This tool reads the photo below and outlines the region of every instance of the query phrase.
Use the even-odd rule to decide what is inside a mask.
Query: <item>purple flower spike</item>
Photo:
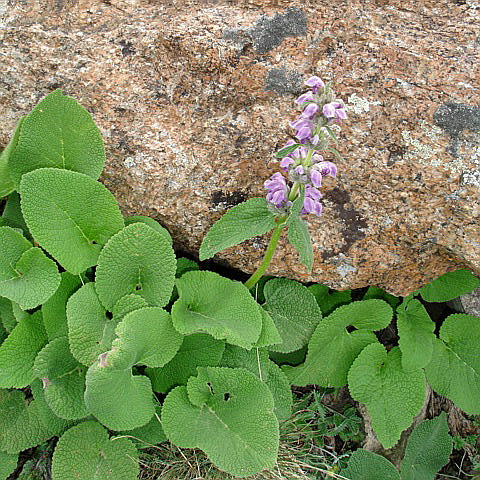
[[[305,126],[302,126],[296,133],[296,137],[301,141],[306,139],[310,137],[311,135],[311,130],[309,127]]]
[[[298,175],[302,175],[304,174],[304,170],[303,166],[299,165],[300,166],[295,167],[294,172]]]
[[[316,201],[318,201],[321,197],[322,199],[322,193],[321,195],[320,191],[315,188],[308,185],[306,185],[305,190],[305,197],[307,197],[311,198]]]
[[[311,213],[321,217],[323,207],[319,201],[322,195],[316,188],[306,185],[305,188],[305,195],[303,207],[301,211],[302,214]]]
[[[316,187],[320,187],[322,183],[322,173],[317,170],[312,168],[310,172],[310,179],[312,184]]]
[[[338,123],[347,118],[346,112],[344,108],[344,105],[339,102],[330,102],[332,103],[325,104],[322,111],[324,115],[328,118],[335,118]]]
[[[312,168],[319,171],[319,172],[322,176],[326,176],[328,175],[334,177],[336,177],[337,173],[337,168],[335,164],[329,161],[322,161],[320,162],[315,164]]]
[[[315,92],[320,88],[324,88],[325,85],[323,81],[317,76],[311,76],[306,82],[305,80],[305,85],[312,87],[312,88],[313,93],[317,93]]]
[[[292,158],[287,156],[282,159],[280,163],[280,167],[285,171],[287,170],[290,165],[295,163],[295,160]]]
[[[313,101],[313,92],[310,91],[301,95],[296,99],[296,103],[300,105],[304,104],[302,103]]]
[[[268,191],[266,198],[267,202],[272,203],[275,207],[280,208],[286,204],[289,188],[286,183],[285,179],[281,173],[277,172],[268,180],[263,184]]]
[[[304,109],[301,115],[301,117],[312,119],[314,119],[313,118],[320,108],[317,104],[313,103],[309,103]]]

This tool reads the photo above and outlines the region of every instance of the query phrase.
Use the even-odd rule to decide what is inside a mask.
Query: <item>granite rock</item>
[[[0,145],[5,146],[19,117],[56,87],[75,97],[92,113],[104,136],[108,160],[101,180],[115,194],[124,213],[152,215],[171,231],[176,247],[195,255],[209,226],[230,206],[252,196],[264,196],[263,181],[279,167],[271,154],[288,140],[289,123],[296,115],[293,98],[304,89],[301,81],[314,73],[333,83],[335,90],[346,102],[350,118],[339,133],[342,162],[338,162],[339,177],[324,186],[324,216],[307,220],[314,244],[315,261],[312,273],[305,272],[292,248],[284,242],[269,271],[273,275],[324,283],[338,289],[375,285],[397,294],[406,294],[445,272],[464,267],[480,274],[480,139],[478,1],[353,0],[349,2],[266,0],[164,0],[87,0],[0,0],[0,57],[3,71],[0,80]],[[268,238],[262,236],[216,255],[218,261],[251,273],[261,260]]]

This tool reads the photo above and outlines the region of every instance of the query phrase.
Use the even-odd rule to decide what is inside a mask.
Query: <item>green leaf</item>
[[[155,406],[155,413],[151,420],[146,425],[130,430],[116,433],[115,438],[119,438],[121,436],[125,436],[131,440],[139,449],[153,447],[151,446],[157,445],[167,440],[167,438],[162,427],[160,418],[161,410],[160,406]]]
[[[70,349],[74,357],[83,365],[90,366],[97,358],[102,353],[109,350],[115,335],[115,328],[117,324],[117,319],[108,317],[104,308],[100,302],[96,293],[94,283],[87,283],[74,293],[69,299],[67,303],[66,311]]]
[[[370,286],[367,290],[363,297],[363,300],[375,298],[384,300],[388,303],[394,308],[400,303],[400,299],[398,297],[394,296],[379,288],[374,286]]]
[[[175,328],[181,333],[185,335],[196,333],[208,333],[217,339],[246,348],[250,348],[258,341],[262,327],[262,317],[259,306],[251,296],[247,288],[239,282],[233,281],[212,272],[204,271],[191,271],[186,273],[175,282],[180,296],[172,308],[172,317]]]
[[[16,469],[19,455],[18,453],[12,454],[6,453],[0,451],[0,479],[8,479],[10,475]]]
[[[264,305],[265,310],[270,314],[279,332],[283,343],[270,347],[270,350],[285,353],[291,352],[299,349],[307,343],[322,316],[315,299],[308,289],[297,282],[288,279],[276,278],[266,283],[264,290],[266,301]]]
[[[0,156],[0,198],[8,195],[14,191],[15,187],[10,175],[8,163],[17,145],[20,134],[21,128],[26,116],[22,116],[18,122],[12,137],[9,143],[1,153]]]
[[[35,380],[31,385],[33,398],[26,402],[23,392],[16,390],[9,391],[5,390],[0,390],[0,432],[0,450],[11,454],[15,454],[21,451],[38,445],[44,442],[53,436],[61,434],[68,424],[66,421],[56,417],[45,402],[39,380]]]
[[[199,257],[201,261],[208,259],[217,253],[227,248],[238,244],[250,238],[264,234],[271,230],[276,226],[275,221],[275,215],[269,209],[265,199],[254,197],[230,209],[212,226],[202,242],[199,253]]]
[[[342,470],[341,473],[342,477],[352,480],[400,480],[401,478],[399,473],[391,462],[390,462],[384,457],[366,450],[360,448],[353,452],[349,459],[347,468]]]
[[[110,351],[100,355],[98,360],[87,370],[85,400],[88,409],[94,415],[108,428],[119,431],[135,429],[148,423],[154,414],[154,399],[150,381],[147,377],[140,375],[133,375],[131,369],[135,364],[156,367],[163,366],[175,356],[182,342],[182,336],[176,332],[172,325],[170,314],[158,307],[147,307],[128,313],[116,328],[117,337]]]
[[[73,275],[68,272],[62,272],[60,284],[56,292],[43,304],[41,309],[44,323],[47,334],[50,341],[59,337],[67,336],[68,332],[66,312],[66,305],[69,298],[80,286],[82,283],[81,277]]]
[[[305,196],[305,189],[303,185],[301,185],[300,188],[297,198],[294,200],[290,209],[289,215],[286,221],[286,224],[289,225],[297,219],[303,207],[304,200]]]
[[[419,292],[423,299],[428,302],[445,302],[453,299],[459,296],[470,292],[480,286],[480,279],[476,278],[469,270],[461,269],[446,274],[439,277],[435,280],[420,289]]]
[[[422,408],[426,394],[424,372],[420,369],[407,372],[402,369],[400,348],[395,347],[387,354],[384,346],[379,343],[372,343],[366,347],[355,360],[348,374],[349,389],[352,396],[357,401],[365,404],[372,420],[372,425],[378,439],[385,448],[391,448],[397,443],[403,430],[410,426],[414,418]]]
[[[101,302],[108,310],[112,310],[116,303],[127,294],[136,293],[142,296],[150,305],[162,307],[168,303],[173,289],[176,267],[176,259],[170,242],[158,231],[143,223],[133,223],[120,231],[111,238],[105,246],[98,259],[98,266],[96,272],[96,289]]]
[[[406,303],[402,303],[397,310],[397,326],[399,337],[399,346],[402,352],[402,367],[406,370],[412,370],[425,367],[430,361],[432,356],[435,326],[425,308],[418,299],[413,299]]]
[[[7,201],[3,210],[2,217],[5,221],[7,225],[17,229],[21,229],[24,235],[28,240],[32,240],[31,236],[29,232],[21,211],[20,196],[17,192],[13,192],[7,197]]]
[[[127,438],[119,438],[109,439],[108,433],[99,423],[92,421],[87,421],[73,427],[63,434],[58,442],[53,456],[52,469],[52,480],[70,480],[74,479],[97,480],[136,480],[139,472],[137,450],[133,443]]]
[[[150,217],[146,216],[136,215],[138,216],[128,216],[124,218],[125,226],[135,223],[143,223],[149,226],[155,230],[163,236],[167,240],[170,245],[172,245],[172,239],[170,234],[167,229],[160,225],[157,221]]]
[[[282,339],[278,330],[273,320],[269,314],[261,307],[260,310],[262,317],[262,328],[259,339],[255,342],[254,347],[263,347],[270,346],[282,343]]]
[[[273,396],[275,406],[274,411],[279,421],[283,421],[290,417],[292,408],[292,395],[289,381],[285,375],[277,365],[268,358],[268,351],[256,348],[249,351],[239,347],[227,345],[221,361],[220,366],[224,366],[232,368],[244,368],[255,374],[269,389]]]
[[[183,342],[174,358],[164,366],[159,368],[147,368],[145,372],[151,380],[153,389],[156,392],[166,393],[176,386],[181,385],[186,385],[187,381],[190,376],[195,375],[199,366],[217,366],[221,360],[225,347],[224,342],[216,340],[211,336],[206,334],[194,334],[183,337]]]
[[[434,480],[438,471],[449,461],[453,446],[453,442],[450,436],[446,416],[443,411],[440,415],[430,420],[425,420],[414,429],[411,434],[408,441],[405,453],[401,466],[401,476],[402,480]]]
[[[447,397],[468,414],[480,414],[480,354],[480,318],[471,315],[461,314],[454,314],[447,317],[440,330],[440,339],[436,339],[433,344],[433,350],[431,362],[427,366],[425,370],[428,382],[436,392]]]
[[[265,468],[272,468],[276,462],[279,439],[279,431],[278,422],[273,411],[274,403],[270,391],[257,376],[246,370],[215,367],[199,367],[198,376],[190,378],[187,386],[177,387],[168,394],[162,409],[162,424],[166,434],[172,443],[180,447],[202,449],[217,467],[237,477],[244,477],[257,473]]]
[[[298,252],[301,263],[306,267],[309,272],[312,270],[314,257],[313,256],[313,252],[310,237],[306,223],[301,218],[297,216],[292,221],[288,229],[288,238],[290,243]]]
[[[28,115],[23,121],[17,145],[9,160],[9,169],[10,175],[17,189],[23,174],[44,167],[52,167],[76,171],[88,175],[94,179],[98,178],[103,169],[105,156],[102,137],[90,114],[71,97],[63,96],[60,90],[55,90],[44,98]]]
[[[68,271],[73,274],[80,274],[89,267],[96,265],[100,250],[110,237],[123,227],[123,219],[114,197],[102,184],[83,174],[71,171],[49,168],[42,168],[23,175],[20,187],[23,214],[30,231],[37,242],[48,252]]]
[[[336,308],[342,305],[346,305],[352,301],[351,290],[339,291],[334,291],[329,294],[329,287],[325,285],[315,284],[307,287],[310,292],[314,295],[324,317],[325,316],[330,315]]]
[[[33,371],[33,367],[34,361],[38,353],[47,342],[47,338],[41,314],[38,310],[36,313],[24,319],[18,323],[7,338],[0,347],[0,387],[5,388],[23,388],[30,384],[36,377]]]
[[[83,397],[85,386],[85,380],[86,368],[75,359],[70,352],[67,337],[58,337],[53,340],[40,351],[35,360],[33,371],[36,376],[42,380],[45,399],[47,403],[54,413],[59,417],[68,420],[73,420],[82,418],[88,416]]]
[[[129,313],[136,310],[149,306],[148,302],[144,298],[139,295],[135,294],[126,295],[117,301],[113,309],[113,317],[116,323],[120,321]]]
[[[307,344],[299,350],[293,352],[287,353],[274,352],[270,351],[269,354],[270,359],[276,363],[276,364],[281,366],[286,365],[297,366],[305,361],[307,350]]]
[[[17,323],[13,310],[12,302],[6,298],[0,296],[0,318],[1,322],[7,333],[11,332]]]
[[[329,134],[336,144],[338,144],[338,140],[337,137],[334,132],[332,128],[328,126],[325,126],[325,128]]]
[[[366,346],[377,341],[372,331],[384,328],[389,324],[392,318],[392,309],[387,303],[381,300],[373,299],[372,300],[358,301],[340,307],[319,323],[308,344],[308,352],[304,364],[294,367],[284,366],[283,370],[293,385],[317,384],[325,387],[330,386],[341,387],[347,383],[347,375],[350,368],[355,359]],[[349,331],[348,327],[354,327],[355,331]]]
[[[275,158],[283,158],[294,151],[299,147],[303,146],[302,144],[296,143],[285,147],[280,150],[275,154]]]

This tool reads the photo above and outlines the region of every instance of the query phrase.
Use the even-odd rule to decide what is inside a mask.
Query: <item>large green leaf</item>
[[[471,315],[461,314],[452,314],[445,320],[440,330],[440,339],[436,339],[433,344],[433,350],[431,362],[427,366],[425,370],[428,382],[433,389],[438,393],[445,396],[454,402],[463,410],[469,414],[480,414],[480,318]]]
[[[376,299],[353,302],[337,308],[326,318],[319,323],[308,344],[308,351],[304,364],[294,367],[286,366],[282,368],[292,384],[297,385],[317,384],[323,386],[344,386],[347,382],[347,374],[354,360],[366,346],[377,341],[372,331],[384,328],[389,324],[392,318],[392,309],[385,301]],[[356,330],[350,331],[346,328],[351,326]]]
[[[150,217],[146,216],[137,215],[135,216],[128,216],[124,218],[125,225],[127,226],[133,223],[143,223],[149,226],[161,234],[167,240],[170,245],[172,245],[172,239],[168,230],[158,223],[157,221]]]
[[[102,303],[108,310],[112,310],[117,301],[128,294],[136,293],[145,298],[150,305],[162,307],[168,303],[173,289],[176,267],[176,258],[170,243],[160,232],[143,223],[134,223],[125,227],[111,238],[102,251],[98,259],[98,266],[96,272],[96,289]]]
[[[255,342],[254,347],[264,347],[271,346],[279,344],[283,341],[277,328],[273,320],[269,314],[264,308],[259,308],[262,316],[262,328],[259,339]]]
[[[229,209],[210,229],[204,239],[200,248],[199,255],[200,260],[202,261],[227,248],[238,244],[250,238],[264,234],[275,227],[275,215],[268,209],[268,205],[265,199],[254,197],[244,202]]]
[[[73,427],[64,433],[58,442],[53,456],[52,475],[52,480],[70,480],[74,479],[83,480],[136,480],[139,472],[137,450],[133,443],[127,438],[117,438],[109,439],[108,433],[99,423],[92,421],[87,421]]]
[[[96,293],[94,283],[87,283],[74,293],[68,300],[66,310],[70,348],[73,355],[80,363],[89,366],[97,359],[98,355],[109,350],[115,335],[115,328],[117,324],[116,318],[109,318],[106,313],[105,309],[100,302]]]
[[[154,399],[150,380],[142,375],[133,375],[132,368],[136,364],[154,367],[163,366],[175,356],[182,342],[182,336],[173,328],[170,315],[160,307],[147,307],[128,313],[118,325],[116,331],[117,338],[113,343],[111,350],[100,355],[87,372],[86,383],[85,401],[90,412],[111,430],[130,430],[144,425],[149,422],[154,413]]]
[[[26,401],[23,392],[16,390],[0,390],[0,443],[0,450],[10,454],[14,454],[31,447],[41,444],[53,436],[61,434],[68,424],[66,421],[55,416],[46,403],[39,380],[35,380],[31,385],[33,396],[33,400]]]
[[[17,188],[23,174],[42,167],[53,167],[81,172],[97,179],[102,171],[105,159],[105,154],[101,135],[90,114],[71,97],[63,96],[60,90],[55,90],[44,98],[28,115],[23,121],[17,145],[9,160],[9,170],[10,176]]]
[[[18,460],[18,453],[11,454],[0,451],[0,478],[4,479],[9,478],[10,474],[16,469]]]
[[[285,420],[291,415],[292,403],[292,395],[289,381],[285,375],[277,365],[268,358],[268,352],[263,349],[255,348],[250,351],[231,345],[227,345],[223,356],[220,365],[233,368],[245,368],[258,376],[261,381],[265,383],[273,395],[275,407],[274,411],[279,421]]]
[[[393,447],[398,441],[403,430],[409,427],[415,417],[423,406],[426,394],[425,378],[422,369],[407,372],[402,369],[400,348],[395,347],[387,354],[384,346],[379,343],[372,343],[366,347],[355,360],[348,374],[348,381],[350,393],[354,399],[365,404],[372,420],[372,425],[378,439],[385,448]]]
[[[416,369],[425,367],[431,360],[433,348],[433,342],[435,338],[434,332],[435,326],[425,308],[419,300],[412,298],[409,302],[401,304],[397,310],[397,326],[399,337],[399,346],[402,352],[402,367],[406,370]]]
[[[443,411],[440,415],[430,420],[425,420],[414,429],[410,435],[403,460],[401,466],[401,474],[402,480],[435,480],[437,471],[448,462],[452,452],[453,444],[452,438],[448,434],[449,430],[445,413]]]
[[[272,318],[279,332],[282,339],[282,343],[270,347],[270,350],[285,353],[291,352],[299,349],[308,342],[315,328],[322,317],[321,312],[314,297],[307,289],[299,283],[292,280],[280,278],[276,278],[267,282],[264,288],[264,293],[266,301],[263,307],[269,314]]]
[[[86,175],[71,171],[52,168],[42,168],[23,175],[20,187],[23,214],[28,227],[35,240],[47,251],[68,271],[73,274],[80,274],[89,267],[96,265],[99,253],[103,246],[111,236],[123,227],[123,218],[114,197],[103,185]]]
[[[85,379],[86,367],[80,364],[72,355],[69,349],[68,339],[65,337],[58,337],[53,340],[40,351],[35,360],[33,371],[36,376],[42,380],[45,399],[48,405],[57,416],[68,420],[73,420],[82,418],[88,415],[83,398],[85,387]]]
[[[301,263],[306,267],[308,271],[312,271],[314,257],[310,237],[307,226],[304,220],[298,216],[295,216],[292,220],[288,228],[288,239],[292,246],[297,250]]]
[[[423,299],[429,302],[445,302],[453,299],[459,296],[470,292],[480,286],[480,279],[476,278],[469,270],[461,269],[440,276],[429,284],[421,288],[419,292]]]
[[[44,327],[41,313],[38,311],[32,315],[25,318],[18,323],[7,338],[0,347],[0,387],[5,388],[23,388],[30,384],[36,377],[33,371],[33,364],[38,353],[44,346],[47,342],[47,336]]]
[[[175,282],[179,293],[179,298],[172,307],[172,317],[175,328],[181,333],[185,335],[196,333],[208,333],[217,339],[249,349],[259,338],[262,328],[262,316],[258,305],[251,296],[248,290],[243,284],[223,277],[215,273],[206,271],[191,271],[186,273]]]
[[[384,457],[369,451],[360,448],[353,452],[349,459],[347,468],[344,469],[340,472],[343,478],[346,478],[350,480],[400,480],[401,478],[399,473],[391,462],[390,462]]]
[[[180,386],[171,391],[165,400],[162,410],[162,424],[167,437],[177,446],[188,448],[201,448],[217,467],[238,477],[245,477],[256,473],[265,468],[272,468],[276,461],[279,438],[278,422],[274,413],[274,403],[271,393],[264,383],[255,375],[247,370],[216,367],[199,367],[198,376],[189,378],[187,386]]]
[[[6,223],[6,225],[10,226],[16,229],[21,229],[24,235],[28,240],[32,240],[26,224],[21,211],[20,196],[17,192],[12,192],[8,197],[1,217]]]
[[[15,187],[9,172],[9,160],[13,153],[17,145],[20,134],[21,128],[26,116],[22,116],[18,122],[12,137],[9,143],[1,153],[0,156],[0,198],[9,195],[15,188]]]
[[[73,275],[68,272],[62,272],[60,284],[57,290],[42,306],[42,314],[45,327],[49,340],[68,335],[68,331],[66,313],[66,305],[69,298],[79,287],[82,283],[81,277]]]
[[[186,384],[189,377],[196,374],[198,366],[217,366],[221,359],[226,345],[223,341],[215,340],[212,336],[205,334],[193,334],[184,337],[183,342],[174,358],[164,366],[159,368],[147,368],[145,373],[148,375],[152,382],[153,390],[157,392],[166,393],[175,386]]]
[[[0,297],[0,319],[3,326],[7,333],[11,332],[17,323],[17,321],[13,311],[13,306],[11,301],[4,297]]]
[[[351,290],[337,291],[330,292],[330,290],[328,286],[320,284],[315,284],[308,287],[308,289],[315,297],[324,317],[331,314],[338,306],[349,304],[352,301]]]

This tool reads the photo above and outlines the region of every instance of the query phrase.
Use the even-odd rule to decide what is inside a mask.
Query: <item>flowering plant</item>
[[[288,237],[290,242],[297,250],[303,264],[311,271],[313,263],[313,255],[308,230],[300,215],[309,214],[321,216],[323,208],[321,202],[322,195],[319,189],[325,176],[337,177],[337,166],[332,162],[324,159],[322,153],[329,152],[340,158],[340,153],[329,144],[338,140],[331,126],[342,123],[347,117],[343,101],[337,98],[334,91],[317,76],[312,76],[304,83],[312,89],[296,98],[296,104],[303,108],[298,118],[289,125],[295,129],[295,140],[291,139],[276,153],[282,173],[276,172],[264,184],[267,191],[266,203],[258,199],[252,199],[233,208],[213,226],[205,238],[200,250],[200,260],[209,258],[219,251],[254,236],[273,230],[269,245],[261,264],[253,275],[246,281],[246,286],[250,288],[258,281],[268,267],[283,229],[288,227]]]

